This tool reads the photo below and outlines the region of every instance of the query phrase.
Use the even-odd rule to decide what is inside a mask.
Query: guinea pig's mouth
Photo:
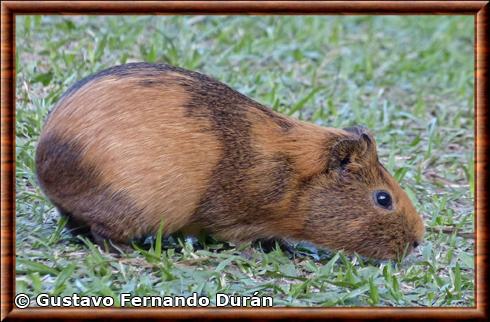
[[[423,241],[424,233],[423,221],[420,221],[406,229],[407,225],[403,225],[405,229],[398,229],[398,232],[388,238],[385,236],[378,236],[378,247],[374,249],[377,254],[373,254],[372,257],[374,258],[386,260],[393,260],[401,263],[407,257],[417,251],[416,251]],[[384,248],[380,245],[386,246]],[[373,251],[373,248],[369,249]]]
[[[420,245],[421,241],[415,240],[414,241],[406,243],[405,246],[402,251],[397,252],[394,257],[392,259],[397,261],[400,262],[402,261],[410,255],[414,253],[415,249]]]
[[[415,241],[405,243],[403,247],[388,247],[384,249],[383,248],[379,248],[373,251],[371,249],[367,252],[361,250],[356,252],[363,257],[368,258],[377,262],[382,262],[392,260],[399,262],[403,261],[407,257],[413,253],[415,249],[419,246],[421,242],[417,240],[413,240]]]

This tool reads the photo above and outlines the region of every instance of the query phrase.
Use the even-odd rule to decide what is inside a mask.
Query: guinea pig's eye
[[[374,194],[374,198],[376,203],[381,207],[387,209],[391,209],[392,207],[392,200],[391,196],[388,192],[384,191],[376,191]]]

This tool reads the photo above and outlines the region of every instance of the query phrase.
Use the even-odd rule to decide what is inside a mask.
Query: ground
[[[43,291],[55,295],[108,295],[117,298],[122,291],[138,295],[190,295],[194,291],[213,299],[216,292],[245,295],[272,295],[276,306],[474,306],[474,121],[473,60],[474,22],[472,16],[345,16],[223,17],[186,16],[80,17],[17,16],[16,37],[16,166],[16,291],[34,297]],[[39,189],[35,177],[34,154],[37,138],[47,112],[67,88],[77,80],[106,67],[133,61],[163,62],[206,73],[279,112],[322,125],[340,127],[362,124],[372,129],[378,143],[380,159],[399,181],[423,216],[427,229],[425,240],[415,253],[400,262],[379,262],[339,253],[323,251],[304,243],[295,244],[293,254],[277,249],[267,252],[248,244],[236,246],[218,242],[208,242],[202,247],[191,239],[166,239],[162,246],[158,241],[148,250],[141,249],[119,256],[103,252],[88,241],[72,236],[63,229],[64,223]]]

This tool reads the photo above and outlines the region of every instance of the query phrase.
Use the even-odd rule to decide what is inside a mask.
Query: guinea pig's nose
[[[412,245],[414,249],[418,247],[419,246],[419,242],[415,241],[414,241]]]

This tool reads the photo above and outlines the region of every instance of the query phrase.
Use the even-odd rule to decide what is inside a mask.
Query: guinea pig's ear
[[[351,127],[343,128],[343,130],[358,136],[366,135],[370,140],[372,137],[367,127],[361,125],[357,125]]]
[[[367,128],[362,126],[353,126],[355,127],[344,128],[344,131],[348,132],[349,136],[339,138],[337,142],[332,147],[330,151],[329,170],[344,169],[350,163],[356,162],[354,163],[361,165],[377,160],[376,144],[374,138]]]
[[[353,134],[355,137],[365,142],[366,147],[366,151],[372,153],[376,154],[376,143],[374,137],[367,127],[361,125],[357,125],[359,126],[356,126],[345,128],[343,130]]]

